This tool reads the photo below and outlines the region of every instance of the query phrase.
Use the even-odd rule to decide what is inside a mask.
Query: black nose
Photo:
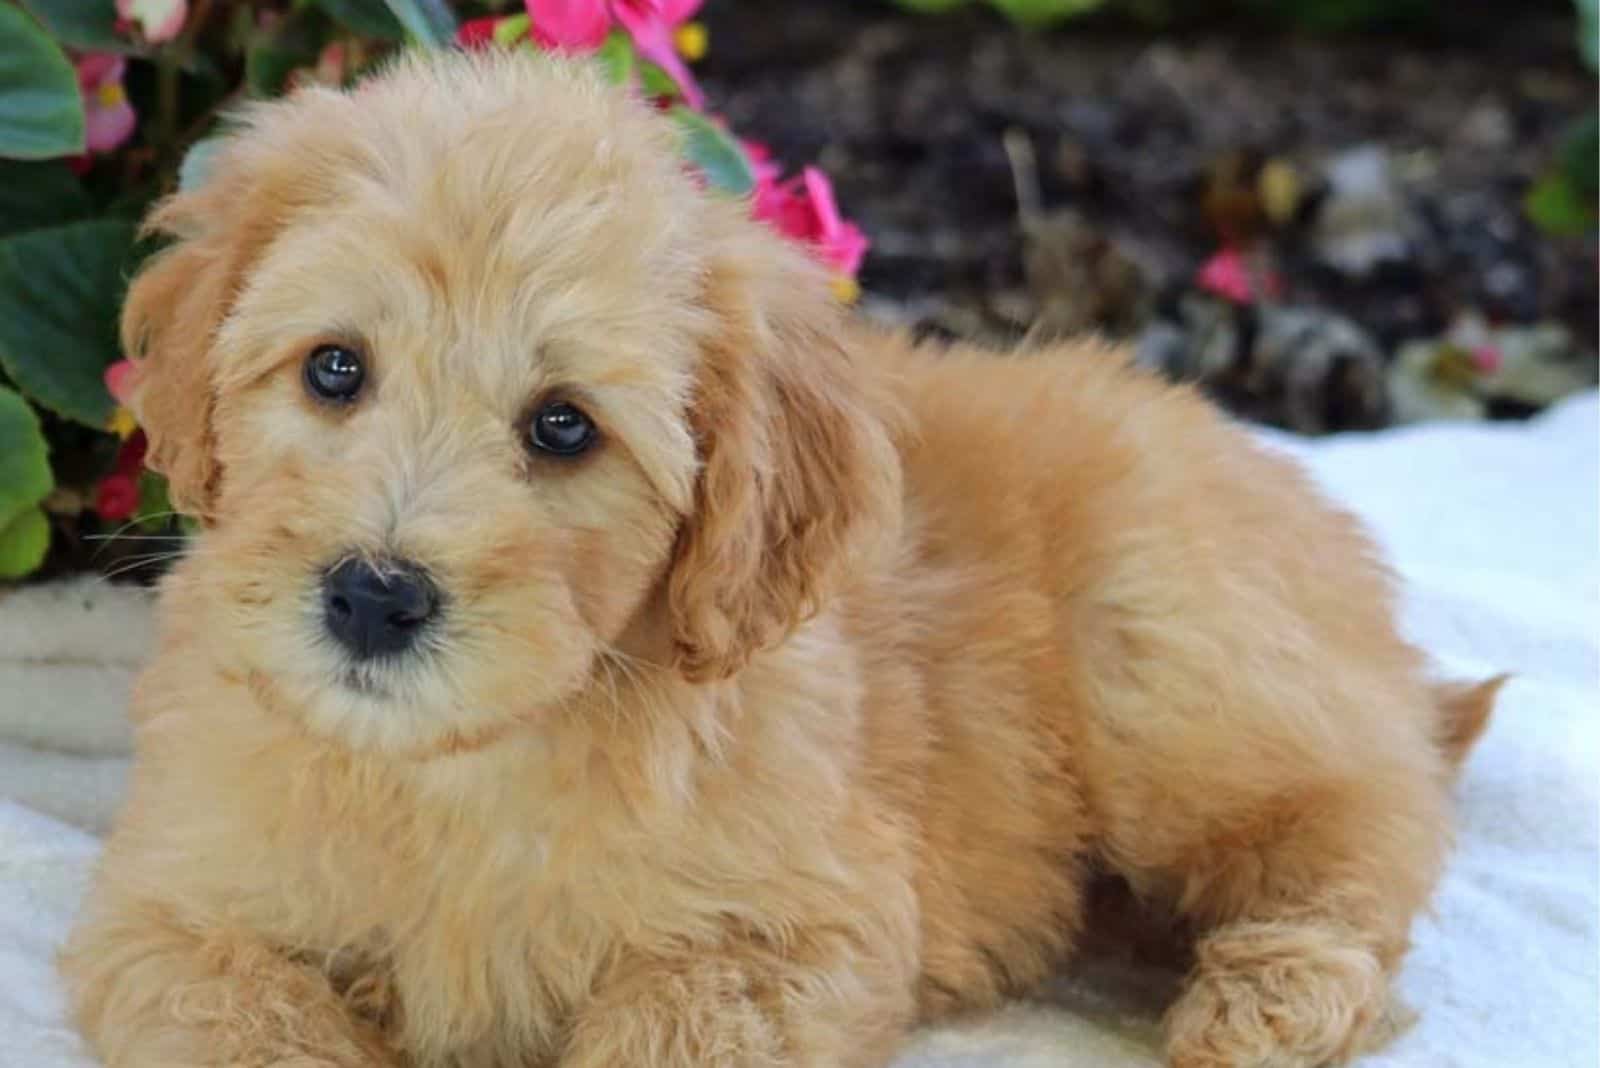
[[[435,586],[420,567],[405,561],[386,562],[378,566],[353,558],[333,567],[323,578],[323,600],[325,624],[329,633],[355,658],[364,659],[401,653],[413,644],[426,623],[437,613],[439,600]]]

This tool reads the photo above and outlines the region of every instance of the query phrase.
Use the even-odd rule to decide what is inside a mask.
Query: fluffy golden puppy
[[[1029,990],[1093,928],[1088,886],[1110,876],[1195,931],[1192,972],[1167,1021],[1170,1061],[1184,1068],[1315,1066],[1354,1055],[1383,1031],[1389,983],[1448,849],[1451,773],[1484,723],[1494,688],[1433,687],[1391,620],[1391,584],[1356,525],[1189,391],[1154,382],[1093,343],[1009,358],[962,350],[926,352],[845,319],[807,257],[682,171],[671,124],[574,67],[532,57],[408,59],[349,94],[313,89],[251,111],[203,187],[165,202],[152,225],[176,238],[131,287],[124,341],[143,361],[136,406],[178,502],[205,526],[163,591],[160,651],[133,698],[139,752],[131,794],[63,960],[80,1027],[112,1068],[380,1065],[422,1068],[865,1068],[884,1065],[913,1025]]]

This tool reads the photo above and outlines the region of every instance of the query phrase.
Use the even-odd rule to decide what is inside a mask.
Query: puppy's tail
[[[1472,748],[1486,729],[1498,693],[1510,678],[1510,674],[1501,674],[1477,683],[1443,683],[1434,685],[1433,690],[1437,712],[1436,741],[1452,772],[1458,771]]]

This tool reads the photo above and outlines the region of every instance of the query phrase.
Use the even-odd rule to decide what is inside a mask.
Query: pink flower
[[[620,25],[630,35],[639,54],[671,75],[689,105],[699,110],[704,104],[703,95],[676,49],[675,30],[697,12],[704,0],[524,0],[534,38],[544,47],[580,53],[591,52],[600,47],[615,25]]]
[[[844,220],[838,210],[831,182],[820,170],[808,166],[803,172],[803,180],[813,215],[816,229],[814,240],[820,249],[823,259],[841,273],[852,275],[856,274],[869,246],[867,238],[856,226]]]
[[[741,145],[750,164],[755,183],[754,205],[753,213],[756,218],[767,219],[774,217],[781,209],[779,201],[783,195],[779,190],[779,181],[782,171],[781,166],[773,159],[769,147],[759,142],[743,140]]]
[[[615,17],[630,34],[640,54],[666,71],[682,90],[687,103],[698,110],[703,106],[703,95],[677,50],[675,28],[690,20],[700,7],[703,0],[612,0],[611,6]]]
[[[542,45],[548,48],[584,53],[593,51],[603,44],[612,27],[613,17],[609,0],[526,0],[525,7],[530,17],[533,36]]]
[[[131,360],[122,359],[107,366],[103,374],[103,379],[109,393],[118,404],[128,407],[138,373],[138,367]]]
[[[115,521],[125,520],[134,514],[138,506],[139,492],[135,476],[126,472],[118,471],[101,479],[96,489],[95,512],[105,519]]]
[[[136,477],[142,469],[149,444],[145,433],[141,430],[134,433],[123,443],[119,450],[114,466],[114,473],[122,474]]]
[[[89,154],[102,154],[115,150],[131,137],[138,118],[127,98],[122,82],[126,64],[124,57],[107,53],[82,55],[76,62],[77,76],[85,111],[86,149]]]
[[[776,181],[777,169],[762,145],[747,146],[747,150],[753,147],[752,164],[756,177],[756,188],[752,211],[756,218],[769,223],[781,233],[810,246],[815,255],[839,274],[852,276],[858,271],[869,245],[867,238],[855,225],[843,219],[839,212],[831,183],[824,173],[813,167],[806,167],[800,176],[781,183]]]
[[[1274,299],[1282,296],[1283,286],[1281,278],[1269,269],[1255,270],[1240,250],[1231,246],[1225,246],[1212,256],[1199,270],[1195,281],[1199,288],[1237,304],[1248,304],[1261,297]]]
[[[121,444],[111,472],[100,480],[96,487],[94,511],[105,519],[119,521],[131,517],[138,509],[140,493],[138,483],[147,451],[148,443],[144,431],[135,431]]]
[[[464,21],[457,29],[456,42],[463,47],[470,50],[486,48],[495,43],[496,30],[502,18],[495,16],[486,16]]]
[[[793,199],[792,184],[781,182],[782,167],[773,159],[767,146],[757,142],[743,141],[742,145],[751,167],[754,183],[751,214],[754,218],[773,224],[781,233],[790,233],[783,221]]]
[[[187,0],[116,0],[116,10],[119,18],[138,25],[144,38],[151,43],[161,43],[172,39],[179,33],[187,15]]]

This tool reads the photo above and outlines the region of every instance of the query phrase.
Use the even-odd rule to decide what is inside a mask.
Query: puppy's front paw
[[[1175,1068],[1316,1068],[1341,1063],[1384,1042],[1399,1027],[1389,1001],[1387,978],[1375,954],[1334,929],[1293,922],[1236,923],[1213,934],[1200,945],[1195,971],[1166,1020],[1169,1062]]]
[[[660,963],[642,966],[614,979],[602,995],[582,1014],[560,1068],[612,1068],[617,1065],[648,1065],[660,1068],[773,1068],[790,1065],[776,1023],[757,1002],[749,976],[737,963],[716,959],[675,964]]]

